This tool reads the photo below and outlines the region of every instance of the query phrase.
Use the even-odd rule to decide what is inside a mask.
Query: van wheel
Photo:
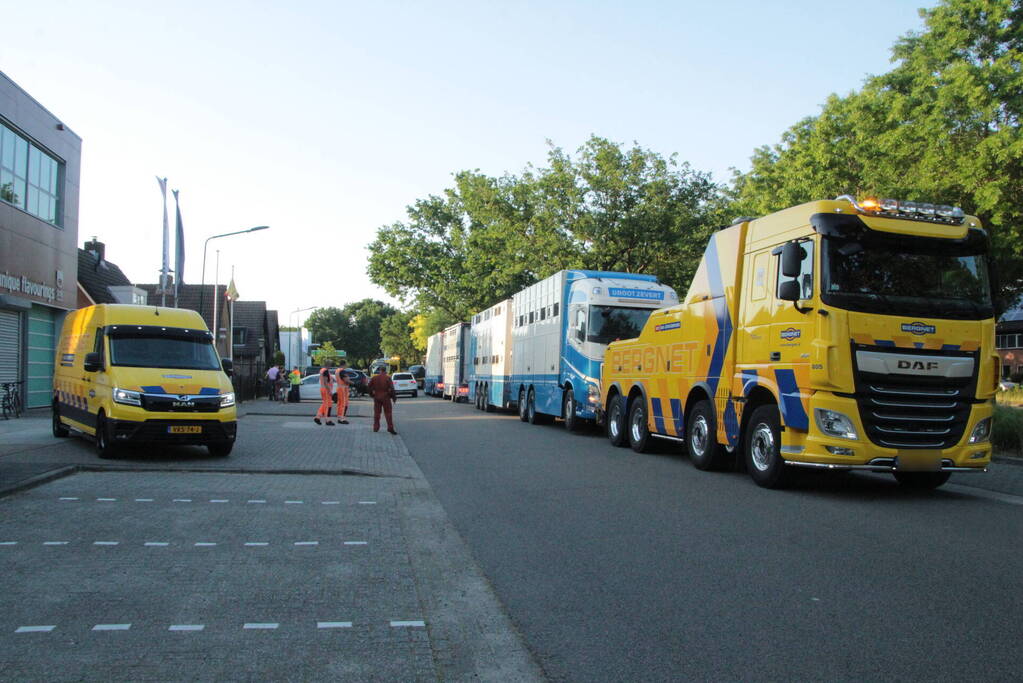
[[[59,412],[59,403],[55,399],[52,406],[52,432],[54,437],[59,438],[65,438],[69,436],[70,430],[61,422]]]
[[[218,457],[224,457],[229,456],[233,448],[233,442],[216,442],[207,444],[207,448],[211,456]]]
[[[698,469],[706,471],[722,469],[725,463],[726,454],[723,448],[717,442],[717,428],[710,402],[706,400],[701,400],[695,404],[688,417],[686,424],[686,448],[692,464]]]
[[[609,404],[606,428],[607,437],[612,445],[618,447],[624,447],[628,445],[628,441],[623,397],[619,395],[615,395],[611,400]]]
[[[528,409],[526,401],[526,396],[525,389],[521,388],[519,393],[518,400],[518,407],[519,417],[521,421],[526,422],[528,421]]]
[[[642,396],[638,396],[633,400],[629,411],[628,424],[628,433],[631,448],[638,453],[643,453],[649,450],[651,439],[647,422],[645,400]]]
[[[747,469],[756,484],[766,488],[782,488],[788,483],[791,473],[780,453],[781,438],[780,433],[780,418],[776,405],[762,405],[754,411],[749,422],[745,439],[745,456]]]
[[[104,413],[100,411],[97,417],[95,439],[95,446],[98,457],[105,459],[109,459],[114,457],[116,453],[115,447],[111,442],[109,428]]]
[[[563,402],[562,415],[566,429],[571,432],[578,431],[581,425],[582,420],[576,415],[577,406],[574,397],[574,390],[570,388],[565,392]]]
[[[938,488],[947,482],[950,477],[950,472],[893,472],[893,475],[900,485],[908,489],[925,490],[932,490]]]

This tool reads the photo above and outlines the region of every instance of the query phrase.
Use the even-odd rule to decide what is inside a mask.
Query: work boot
[[[397,435],[397,432],[393,429],[388,429],[387,432],[393,435]]]
[[[326,423],[327,426],[334,426],[335,423],[333,421],[329,420]]]
[[[320,417],[315,417],[314,416],[313,421],[318,425],[322,424],[319,418]]]

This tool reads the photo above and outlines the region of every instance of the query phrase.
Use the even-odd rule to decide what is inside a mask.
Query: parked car
[[[318,371],[314,374],[310,374],[303,378],[299,386],[300,400],[310,400],[321,401],[319,390],[319,375]],[[354,385],[358,396],[365,396],[368,392],[368,378],[362,371],[345,368],[344,373]]]
[[[359,396],[364,396],[368,394],[369,377],[362,371],[349,368],[346,368],[345,373],[349,378],[349,381],[355,384]]]
[[[419,390],[423,390],[424,386],[426,370],[425,365],[411,365],[408,370],[416,379]]]
[[[1007,391],[1015,388],[1019,385],[1015,382],[1002,379],[999,383],[999,389],[1003,391]]]
[[[419,386],[414,375],[408,372],[400,372],[392,375],[392,381],[394,385],[395,394],[408,394],[415,398],[418,394],[418,390]]]

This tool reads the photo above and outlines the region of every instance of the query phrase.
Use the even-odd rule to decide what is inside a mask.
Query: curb
[[[33,488],[70,475],[75,474],[82,470],[80,465],[65,465],[53,469],[17,482],[11,486],[0,490],[0,499],[25,490]]]
[[[1023,457],[1000,455],[992,455],[992,462],[996,462],[1000,464],[1005,464],[1013,466],[1023,466]]]

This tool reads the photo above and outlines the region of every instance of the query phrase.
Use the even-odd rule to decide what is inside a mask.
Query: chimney
[[[105,260],[105,247],[104,243],[98,241],[97,237],[93,237],[91,241],[86,242],[84,245],[84,249],[94,255],[97,260],[97,265]]]

